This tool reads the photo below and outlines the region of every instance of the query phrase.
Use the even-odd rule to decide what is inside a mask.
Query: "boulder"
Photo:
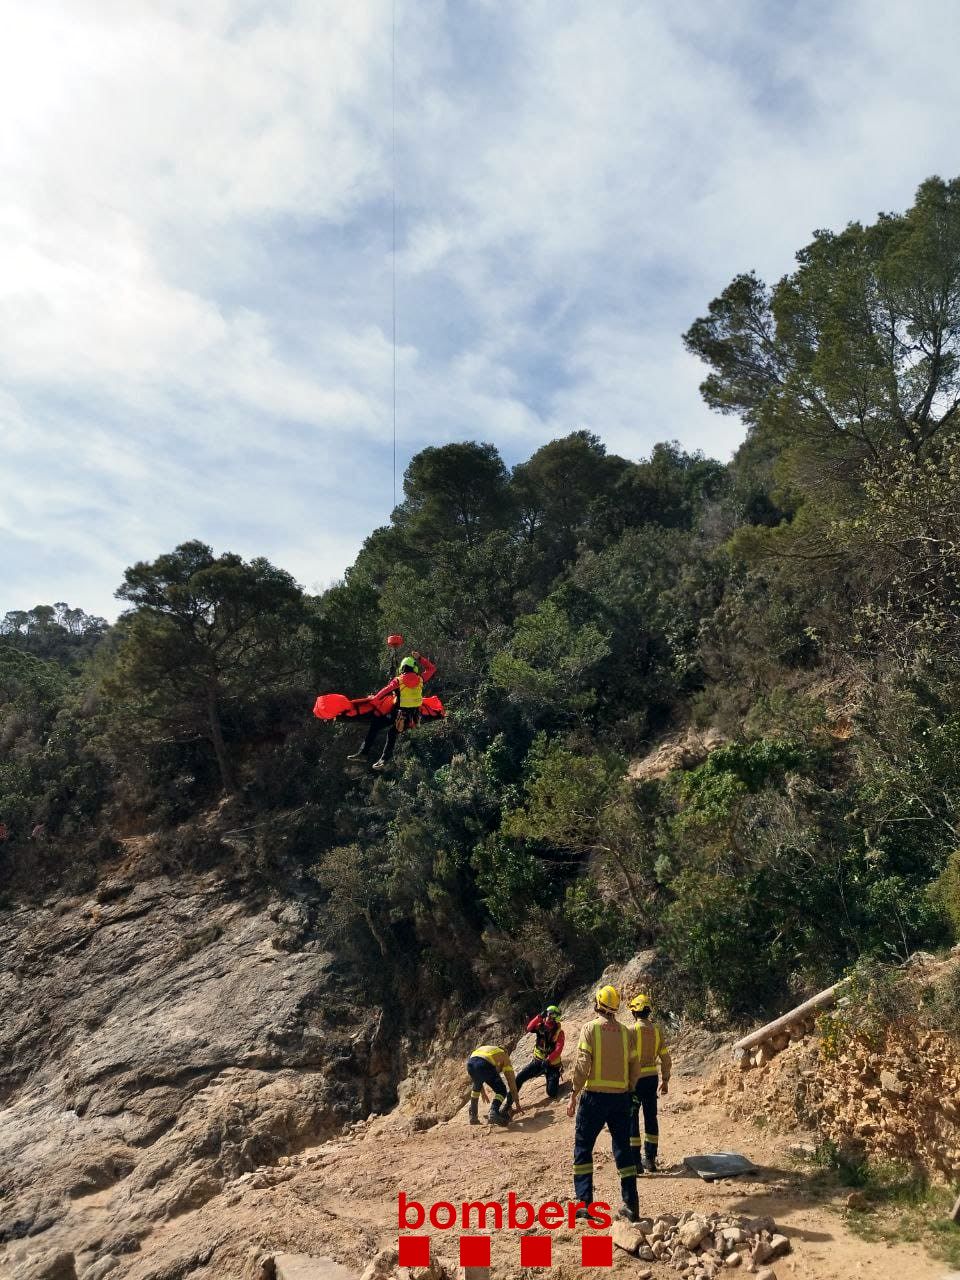
[[[884,1069],[880,1074],[880,1086],[883,1093],[899,1098],[909,1093],[909,1084],[901,1079],[898,1073]]]
[[[84,1269],[79,1280],[101,1280],[120,1265],[120,1259],[111,1253],[98,1259]]]
[[[680,1224],[677,1231],[678,1237],[682,1245],[691,1252],[696,1249],[710,1232],[710,1227],[706,1220],[695,1214]]]
[[[357,1280],[354,1272],[329,1258],[302,1254],[281,1253],[274,1255],[275,1280]]]
[[[77,1280],[74,1253],[63,1250],[49,1250],[30,1260],[17,1274],[19,1280]]]
[[[398,1267],[399,1255],[396,1248],[386,1248],[377,1253],[362,1273],[361,1280],[381,1280],[392,1273]]]
[[[791,1245],[789,1239],[783,1235],[773,1234],[769,1240],[759,1239],[754,1245],[751,1255],[753,1263],[758,1266],[770,1262],[791,1252]]]
[[[96,1218],[73,1213],[61,1247],[73,1248],[77,1256],[126,1256],[119,1240],[133,1233],[132,1250],[156,1223],[202,1207],[243,1174],[260,1168],[263,1186],[287,1172],[275,1168],[280,1157],[323,1141],[363,1113],[391,1107],[400,1052],[355,997],[361,981],[313,939],[308,907],[299,901],[251,899],[230,880],[179,872],[174,878],[142,864],[122,892],[111,890],[102,901],[63,899],[0,912],[0,1120],[0,1166],[7,1172],[0,1201],[0,1237],[19,1239],[53,1228],[71,1212],[72,1197],[113,1192]],[[294,951],[273,947],[278,921],[301,931]],[[355,1008],[356,1018],[325,1026],[322,1010]]]
[[[632,1255],[636,1255],[641,1247],[645,1245],[645,1238],[643,1233],[638,1230],[638,1225],[618,1220],[613,1223],[612,1236],[614,1246]]]

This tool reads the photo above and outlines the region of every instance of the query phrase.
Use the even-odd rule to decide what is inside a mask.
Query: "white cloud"
[[[0,0],[5,36],[0,53],[0,435],[9,477],[0,499],[0,608],[59,597],[104,610],[126,564],[194,536],[283,563],[310,587],[334,577],[391,507],[392,417],[390,0],[345,6],[340,0],[35,0],[30,6]],[[397,122],[400,454],[464,435],[495,441],[514,462],[554,435],[587,425],[619,452],[638,457],[664,437],[725,456],[740,438],[737,421],[708,414],[696,393],[703,372],[683,350],[680,335],[735,272],[754,266],[776,279],[814,228],[905,206],[928,172],[953,173],[960,88],[952,71],[960,14],[947,0],[770,7],[755,0],[663,7],[611,1],[397,0]]]

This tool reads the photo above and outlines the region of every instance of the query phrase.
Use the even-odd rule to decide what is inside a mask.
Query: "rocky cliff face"
[[[340,1131],[346,1123],[392,1106],[401,1069],[395,1036],[386,1033],[382,1012],[367,1007],[355,980],[315,939],[314,907],[303,901],[240,897],[217,878],[155,878],[142,882],[107,881],[93,896],[0,912],[0,1269],[27,1275],[33,1254],[65,1247],[75,1254],[78,1275],[101,1258],[133,1253],[158,1224],[201,1206],[233,1179]]]

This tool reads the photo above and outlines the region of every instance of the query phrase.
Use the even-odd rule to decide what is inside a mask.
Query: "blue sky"
[[[391,126],[391,0],[68,0],[0,0],[5,35],[0,54],[0,432],[0,611],[60,600],[114,617],[123,568],[195,536],[246,556],[266,555],[314,591],[336,579],[392,505]],[[960,8],[946,0],[655,4],[650,0],[397,0],[398,416],[400,467],[423,446],[469,437],[495,442],[511,465],[556,435],[586,426],[622,455],[640,457],[662,438],[727,458],[743,434],[738,421],[709,414],[697,396],[703,370],[682,349],[680,334],[737,271],[752,268],[775,280],[815,229],[906,207],[924,176],[958,174]]]

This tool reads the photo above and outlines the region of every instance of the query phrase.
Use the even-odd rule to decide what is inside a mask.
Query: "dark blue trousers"
[[[631,1144],[635,1161],[639,1157],[642,1144],[644,1158],[649,1161],[655,1161],[657,1157],[659,1132],[658,1125],[658,1092],[659,1078],[657,1074],[650,1074],[639,1079],[636,1084],[631,1106]],[[643,1118],[643,1138],[641,1138],[640,1117],[641,1110]]]
[[[472,1083],[471,1099],[480,1099],[482,1085],[488,1085],[492,1091],[493,1097],[489,1115],[497,1114],[508,1096],[508,1088],[502,1076],[488,1059],[472,1055],[467,1061],[466,1067]]]
[[[638,1212],[637,1170],[630,1143],[631,1093],[606,1093],[583,1091],[576,1114],[573,1162],[575,1198],[588,1204],[593,1200],[593,1152],[596,1141],[605,1126],[610,1130],[613,1154],[620,1180],[622,1201],[629,1207]]]
[[[542,1074],[546,1074],[546,1092],[548,1097],[555,1098],[559,1091],[561,1073],[559,1064],[555,1065],[551,1064],[544,1059],[533,1058],[517,1075],[516,1080],[518,1092],[526,1081]]]

